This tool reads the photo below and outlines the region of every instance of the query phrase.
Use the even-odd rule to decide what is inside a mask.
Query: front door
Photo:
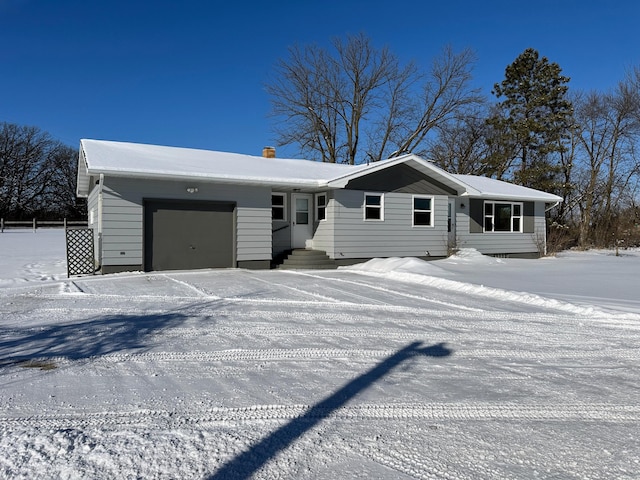
[[[293,193],[292,198],[292,248],[305,248],[307,240],[311,240],[313,233],[312,203],[313,197],[309,194]]]

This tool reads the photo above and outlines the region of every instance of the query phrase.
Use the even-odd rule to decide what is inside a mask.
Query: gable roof
[[[454,175],[415,155],[411,154],[369,164],[357,165],[334,164],[295,159],[267,158],[259,156],[195,149],[98,140],[82,139],[80,143],[77,190],[78,197],[87,197],[89,190],[90,175],[123,176],[137,178],[176,180],[195,180],[248,185],[267,186],[274,188],[296,188],[305,189],[344,188],[350,180],[403,163],[453,189],[460,195],[488,198],[553,202],[562,200],[557,196],[491,179],[466,175]]]

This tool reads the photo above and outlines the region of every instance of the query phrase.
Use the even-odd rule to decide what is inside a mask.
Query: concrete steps
[[[336,269],[337,266],[334,260],[328,257],[324,251],[305,249],[294,249],[281,264],[276,267],[279,269]]]

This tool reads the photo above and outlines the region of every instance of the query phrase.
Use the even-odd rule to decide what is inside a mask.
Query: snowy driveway
[[[0,291],[2,322],[0,326],[0,476],[15,478],[304,478],[472,479],[485,478],[640,478],[640,351],[640,313],[608,312],[528,295],[412,274],[401,276],[349,271],[303,272],[216,270],[212,271],[116,275],[13,285]]]

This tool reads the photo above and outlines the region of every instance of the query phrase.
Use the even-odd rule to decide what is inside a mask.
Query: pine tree
[[[561,74],[561,69],[557,63],[550,63],[546,57],[540,58],[536,50],[529,48],[519,55],[513,63],[506,68],[504,81],[494,84],[493,94],[499,99],[504,99],[496,105],[496,113],[489,118],[488,123],[495,135],[488,140],[491,151],[500,153],[487,158],[489,169],[495,172],[509,172],[515,182],[522,185],[547,191],[556,191],[556,179],[562,167],[558,159],[560,153],[564,151],[572,119],[573,107],[567,96],[569,78]],[[513,152],[506,157],[503,152]]]

